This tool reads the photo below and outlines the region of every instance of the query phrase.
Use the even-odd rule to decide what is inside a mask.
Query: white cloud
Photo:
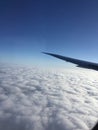
[[[39,68],[34,67],[30,68],[16,66],[0,65],[0,130],[40,130],[87,130],[91,129],[97,120],[98,116],[98,83],[97,76],[98,78],[98,73],[97,71],[85,70],[81,69],[71,70],[46,70]]]

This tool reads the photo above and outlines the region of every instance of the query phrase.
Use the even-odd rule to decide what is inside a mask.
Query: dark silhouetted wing
[[[77,67],[79,67],[91,69],[98,70],[98,63],[95,63],[81,60],[77,59],[64,56],[63,56],[56,54],[51,53],[43,52],[45,54],[50,55],[57,58],[61,59],[65,61],[73,63],[77,65]]]

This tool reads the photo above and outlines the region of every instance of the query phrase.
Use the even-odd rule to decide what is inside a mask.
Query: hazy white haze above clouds
[[[60,70],[48,70],[35,67],[29,68],[31,67],[26,67],[18,66],[14,65],[0,64],[0,130],[88,130],[92,128],[98,119],[98,72],[96,71],[80,69],[71,70],[73,69],[66,70],[68,69]]]

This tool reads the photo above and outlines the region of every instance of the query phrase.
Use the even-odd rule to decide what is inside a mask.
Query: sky
[[[81,59],[96,62],[98,62],[98,57],[97,59],[98,51],[98,1],[96,0],[8,0],[2,0],[4,1],[0,1],[0,61],[5,62],[26,64],[45,65],[53,65],[57,64],[62,66],[66,64],[63,62],[51,57],[43,55],[41,52],[45,51],[46,52],[50,52]]]

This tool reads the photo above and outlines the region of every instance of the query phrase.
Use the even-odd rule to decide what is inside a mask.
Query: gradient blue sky
[[[0,61],[13,63],[17,63],[41,65],[46,65],[54,63],[62,64],[63,62],[54,58],[41,54],[42,51],[50,52],[73,57],[85,60],[93,61],[94,62],[98,62],[98,0],[2,0],[4,1],[0,1]]]

